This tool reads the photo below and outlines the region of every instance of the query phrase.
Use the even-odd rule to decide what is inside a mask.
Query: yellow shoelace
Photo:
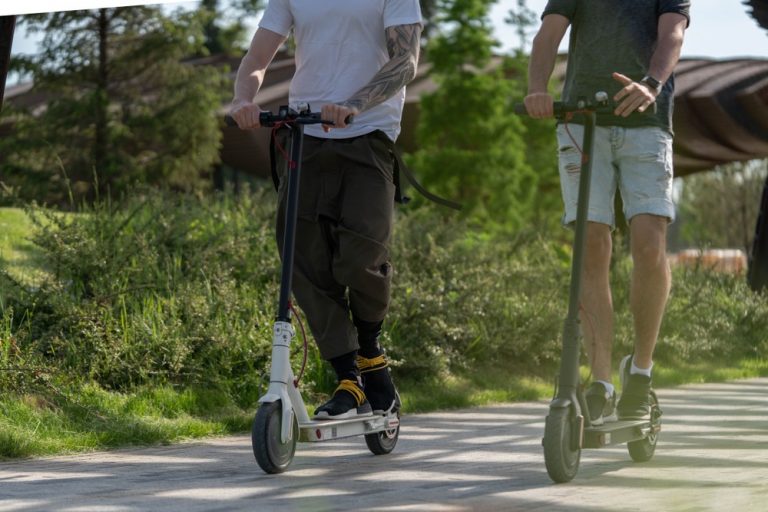
[[[334,393],[334,394],[341,390],[346,391],[353,395],[357,403],[357,406],[360,406],[366,399],[364,392],[363,392],[353,380],[343,379],[339,384]]]
[[[388,365],[388,361],[385,355],[382,354],[378,356],[370,359],[362,356],[357,355],[357,366],[361,373],[366,373],[367,371],[371,371],[378,370],[382,368],[386,368]]]

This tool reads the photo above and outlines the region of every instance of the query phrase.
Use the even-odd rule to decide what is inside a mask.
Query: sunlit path
[[[483,510],[592,511],[764,511],[768,494],[768,378],[732,383],[689,386],[658,392],[665,413],[664,426],[655,457],[647,464],[632,463],[624,446],[583,452],[581,469],[572,484],[553,485],[545,472],[540,443],[547,403],[523,403],[405,417],[398,447],[391,456],[372,456],[360,438],[325,444],[300,444],[292,467],[283,475],[267,476],[256,466],[247,436],[216,439],[207,442],[0,464],[0,510],[119,511],[160,510],[169,511],[256,510],[261,511],[374,510],[425,511]]]

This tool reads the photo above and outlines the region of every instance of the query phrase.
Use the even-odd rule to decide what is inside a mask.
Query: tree
[[[432,66],[431,75],[439,85],[438,90],[423,97],[417,135],[420,149],[413,155],[412,162],[426,183],[437,192],[462,201],[469,215],[485,222],[489,221],[515,229],[538,218],[536,202],[539,178],[526,161],[525,130],[522,121],[511,112],[511,100],[522,97],[522,85],[518,63],[513,58],[493,56],[493,49],[499,45],[493,38],[488,12],[495,0],[439,0],[437,4],[439,10],[437,32],[427,47],[427,57]]]
[[[197,68],[182,61],[202,48],[203,38],[200,14],[176,12],[167,16],[157,7],[131,7],[65,12],[27,16],[21,19],[29,32],[44,32],[41,53],[23,63],[34,78],[34,92],[49,99],[42,112],[28,113],[20,118],[16,112],[14,132],[0,143],[0,154],[4,155],[1,180],[20,189],[23,196],[45,200],[63,200],[66,189],[60,182],[61,178],[69,180],[74,195],[93,198],[108,191],[118,192],[135,181],[184,189],[197,189],[205,186],[204,174],[217,159],[220,134],[219,123],[215,113],[223,97],[224,87],[222,72],[211,68]]]
[[[265,0],[229,0],[227,7],[222,8],[220,0],[201,0],[200,9],[205,19],[203,28],[207,53],[212,54],[218,54],[222,53],[232,55],[241,53],[242,49],[240,47],[246,37],[245,30],[244,17],[258,13],[264,8]],[[223,16],[226,11],[227,16]]]
[[[8,74],[11,48],[12,44],[16,21],[16,16],[0,16],[0,112],[2,109],[6,79]]]
[[[425,38],[429,38],[435,26],[435,20],[437,0],[420,0],[420,6],[424,23],[424,29],[422,34]]]

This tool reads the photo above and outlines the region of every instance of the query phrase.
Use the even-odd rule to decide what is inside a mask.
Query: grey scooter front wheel
[[[578,441],[579,431],[579,425],[570,408],[551,409],[546,419],[543,444],[546,469],[551,479],[557,483],[563,483],[571,481],[576,475],[579,467],[581,451]]]
[[[278,400],[274,402],[262,403],[257,412],[252,427],[252,446],[254,455],[260,467],[267,473],[271,474],[282,473],[289,466],[293,459],[299,434],[298,423],[294,415],[293,433],[290,440],[283,444],[281,438],[282,402]]]

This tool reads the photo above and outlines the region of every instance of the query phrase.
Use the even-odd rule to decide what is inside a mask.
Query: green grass
[[[6,397],[0,400],[0,458],[15,458],[87,451],[134,445],[162,444],[184,440],[244,431],[249,428],[251,416],[226,398],[225,394],[210,390],[197,389],[175,390],[169,387],[140,390],[129,395],[107,391],[90,384],[70,393],[29,394],[19,397]]]
[[[517,373],[511,369],[507,371],[500,369],[484,369],[476,372],[475,376],[463,377],[452,376],[442,380],[410,386],[406,383],[402,394],[404,409],[407,413],[427,412],[437,410],[486,405],[497,403],[539,400],[552,398],[555,376],[550,379],[523,377],[513,377]],[[768,359],[748,359],[736,362],[726,367],[713,363],[681,364],[674,367],[667,367],[657,364],[654,368],[654,387],[660,389],[695,383],[720,382],[760,377],[768,377]],[[581,370],[582,380],[588,383],[589,375],[589,368],[582,366]],[[614,370],[613,382],[619,387],[618,369]]]
[[[233,402],[224,391],[212,389],[175,389],[170,386],[142,389],[130,394],[110,392],[93,384],[76,389],[63,391],[48,387],[44,392],[0,398],[0,459],[7,459],[101,450],[133,445],[155,445],[229,434],[240,434],[248,431],[257,406],[242,408]],[[499,369],[489,369],[467,377],[453,377],[431,383],[400,383],[405,415],[410,414],[511,402],[550,399],[553,389],[552,383],[541,379],[511,377],[509,372]],[[713,363],[688,365],[673,368],[657,367],[654,371],[655,388],[661,389],[689,383],[715,382],[768,376],[768,360],[742,360],[732,367],[722,368]],[[310,412],[316,404],[308,404]]]
[[[29,238],[34,227],[30,219],[23,210],[15,208],[0,208],[0,260],[14,277],[30,279],[40,271],[36,263],[38,251]]]
[[[665,367],[661,365],[655,365],[653,372],[654,385],[658,388],[671,387],[684,384],[712,382],[722,382],[734,380],[761,377],[768,377],[768,359],[746,359],[724,367],[713,362],[692,364],[681,364],[674,367]]]
[[[431,382],[412,384],[405,382],[399,385],[403,402],[403,408],[406,413],[416,413],[485,405],[497,403],[534,400],[542,399],[552,395],[552,382],[529,377],[515,377],[515,372],[498,369],[483,369],[474,375],[460,376],[451,376]]]

